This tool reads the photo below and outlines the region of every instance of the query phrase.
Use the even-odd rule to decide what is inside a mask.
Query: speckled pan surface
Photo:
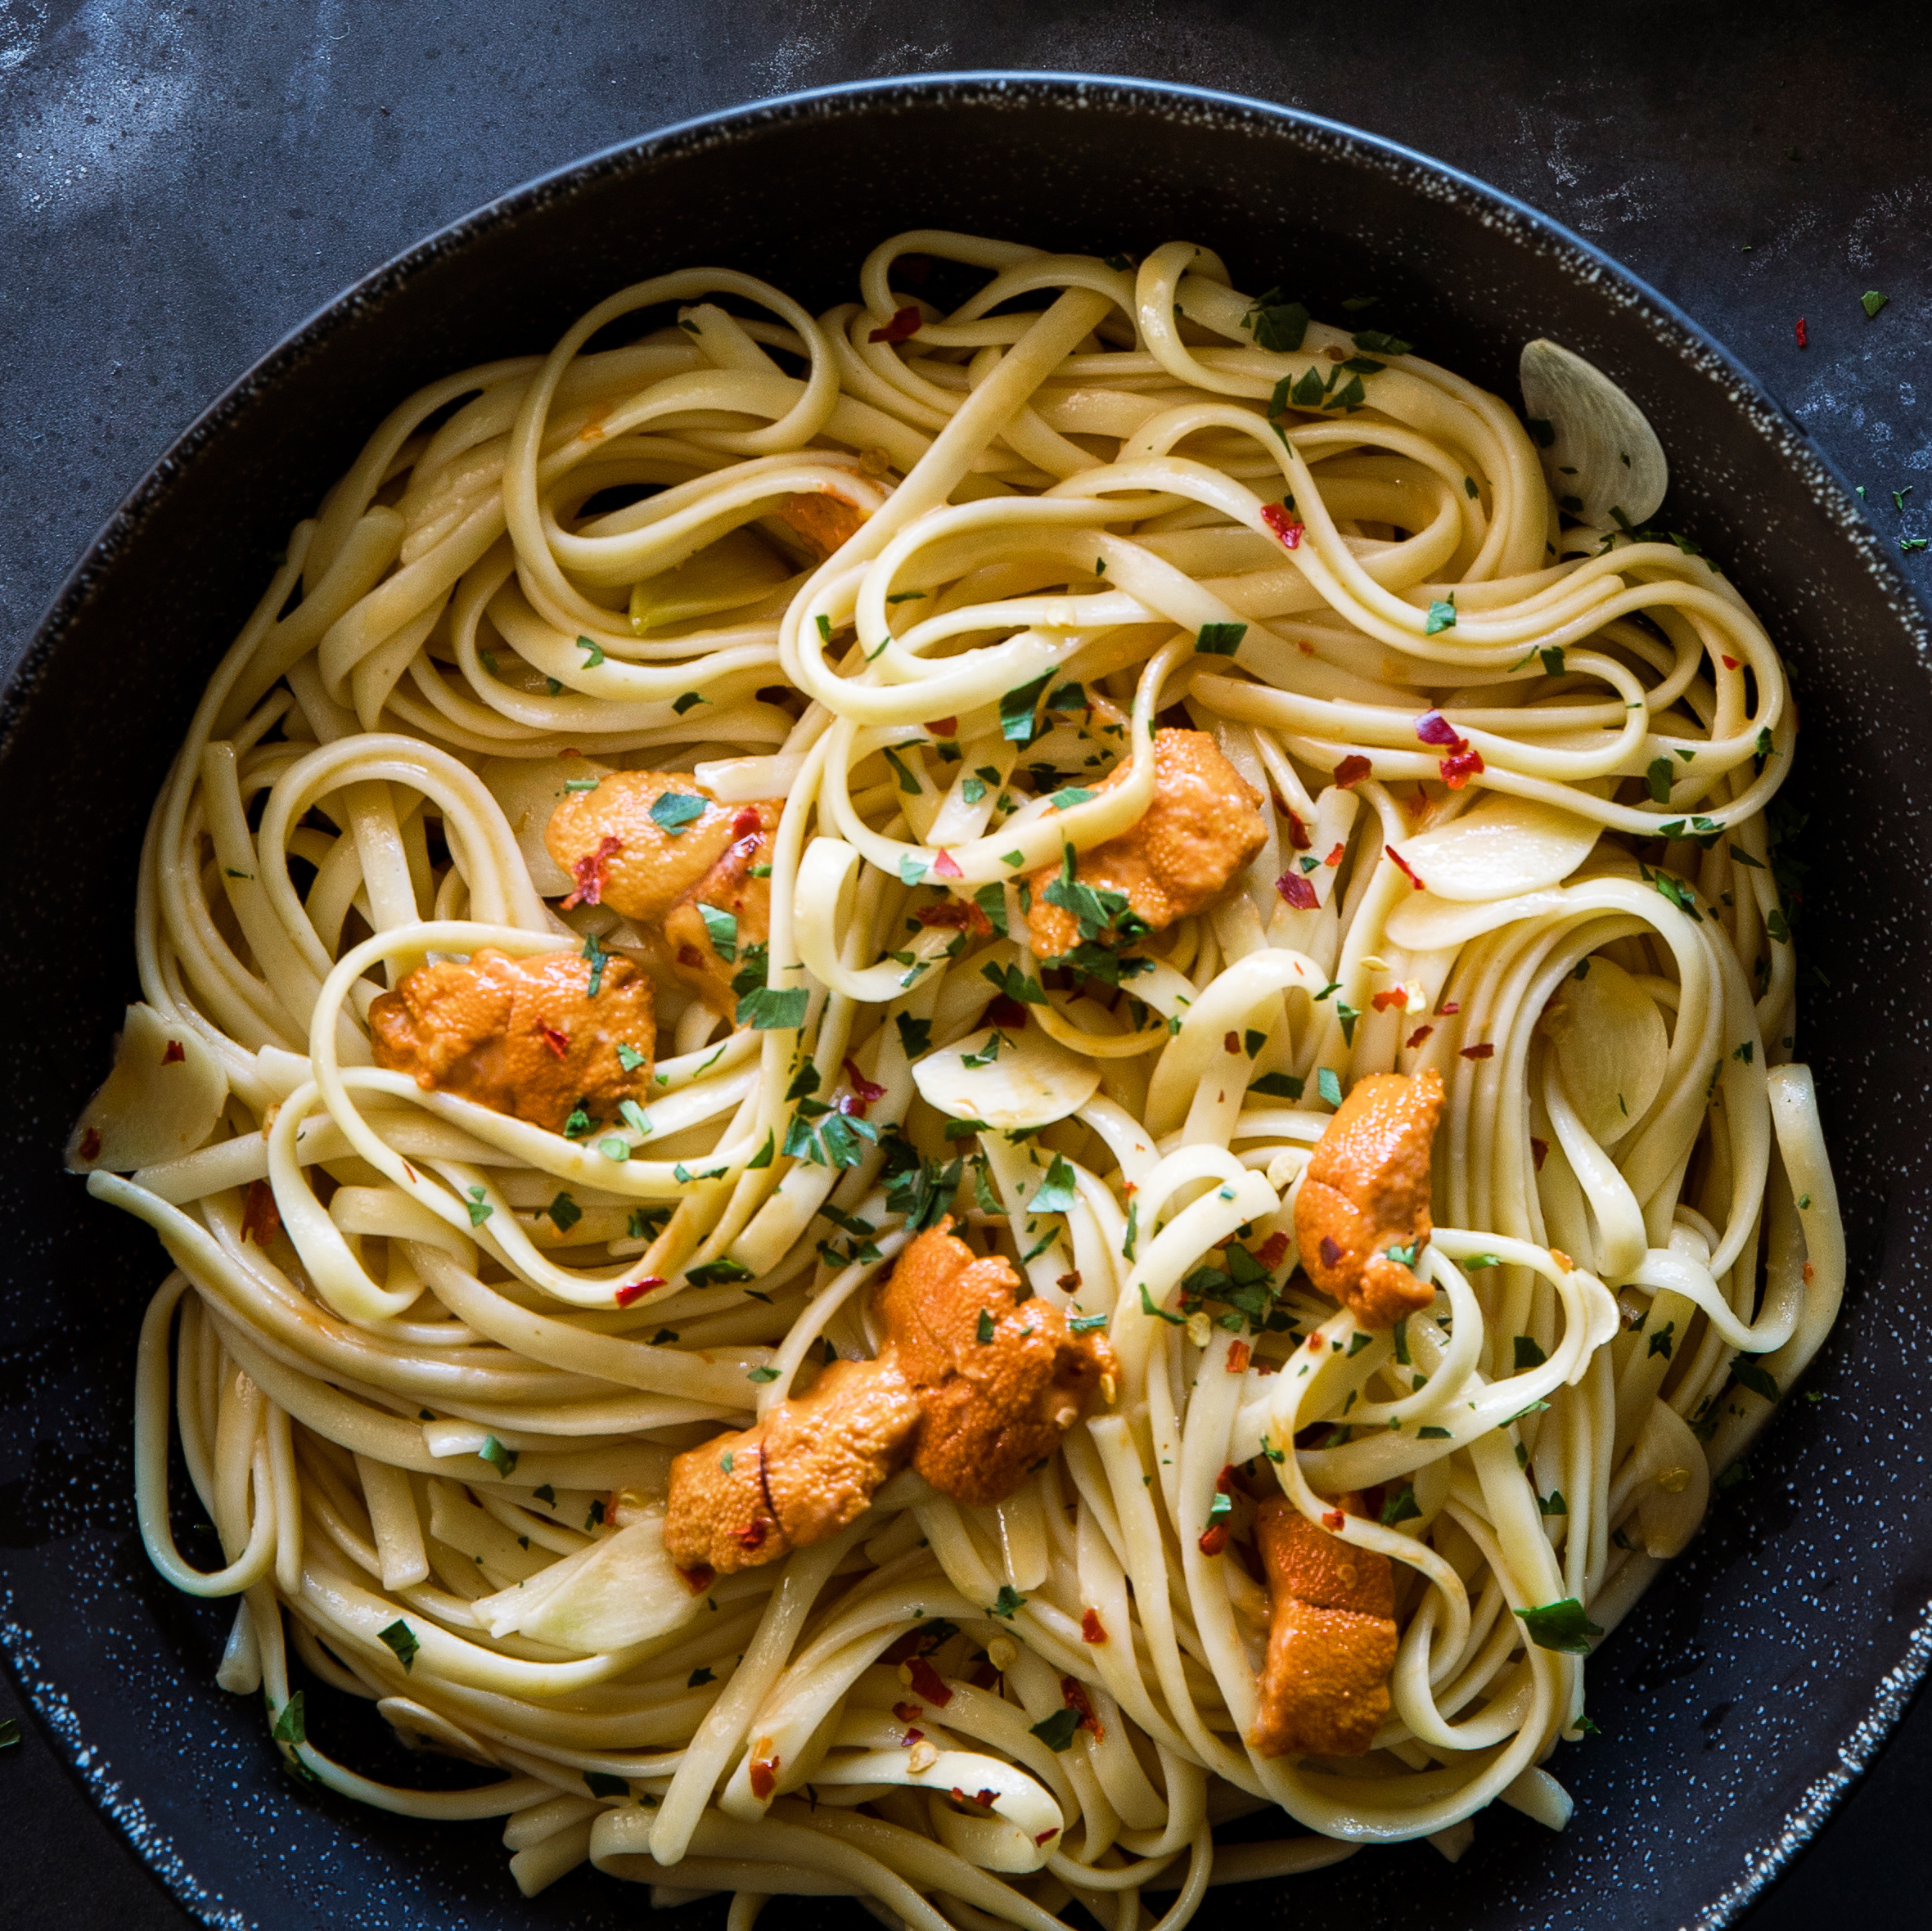
[[[1573,235],[1470,179],[1353,131],[1266,105],[1127,80],[966,75],[827,90],[696,122],[601,155],[490,205],[368,279],[284,344],[214,407],[142,484],[80,565],[7,692],[0,717],[0,969],[9,1112],[0,1155],[0,1206],[13,1237],[0,1290],[0,1420],[32,1471],[0,1506],[0,1644],[97,1797],[185,1906],[210,1924],[236,1927],[613,1926],[633,1922],[645,1900],[582,1870],[530,1902],[515,1894],[492,1825],[415,1826],[295,1786],[277,1769],[258,1706],[212,1687],[226,1614],[173,1596],[149,1573],[133,1527],[128,1444],[133,1335],[163,1263],[146,1231],[87,1202],[56,1153],[134,986],[127,916],[147,807],[201,685],[286,537],[387,408],[418,383],[472,361],[545,348],[583,307],[645,273],[705,260],[760,272],[817,305],[845,297],[868,244],[898,227],[938,225],[1106,253],[1183,236],[1220,250],[1242,286],[1286,285],[1317,309],[1365,290],[1425,353],[1511,395],[1520,342],[1547,333],[1611,371],[1658,425],[1674,477],[1664,516],[1725,562],[1790,659],[1804,718],[1797,784],[1813,811],[1801,943],[1831,984],[1807,997],[1799,1050],[1816,1065],[1851,1242],[1846,1312],[1799,1398],[1777,1419],[1699,1540],[1591,1666],[1589,1706],[1602,1734],[1553,1763],[1578,1806],[1560,1838],[1498,1808],[1455,1868],[1424,1846],[1371,1853],[1317,1875],[1209,1901],[1273,1924],[1308,1911],[1368,1931],[1719,1925],[1733,1920],[1858,1773],[1932,1657],[1932,1516],[1919,1425],[1929,1395],[1912,1269],[1930,1155],[1917,1123],[1932,1057],[1919,1006],[1932,895],[1917,850],[1932,709],[1924,619],[1817,453],[1763,389],[1671,306]],[[312,1732],[384,1774],[412,1774],[354,1710],[310,1686]],[[771,1923],[849,1923],[848,1903],[774,1906]],[[676,1922],[722,1923],[707,1904]]]

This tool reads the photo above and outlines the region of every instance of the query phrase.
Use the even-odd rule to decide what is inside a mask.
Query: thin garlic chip
[[[1583,978],[1567,979],[1542,1021],[1551,1042],[1565,1092],[1592,1137],[1605,1146],[1615,1142],[1645,1114],[1657,1095],[1666,1069],[1669,1043],[1664,1020],[1656,1004],[1629,973],[1605,957],[1592,956]]]
[[[1664,1400],[1654,1402],[1637,1444],[1633,1470],[1640,1480],[1637,1518],[1646,1554],[1664,1560],[1681,1552],[1700,1523],[1708,1506],[1711,1473],[1704,1446],[1687,1423]]]
[[[67,1171],[132,1172],[185,1155],[204,1143],[218,1120],[227,1095],[227,1079],[219,1060],[194,1030],[169,1024],[145,1002],[128,1007],[113,1069],[83,1110],[68,1142],[65,1157]]]
[[[1555,342],[1540,337],[1526,344],[1520,358],[1520,382],[1529,419],[1549,424],[1552,439],[1538,450],[1544,472],[1559,505],[1582,521],[1604,529],[1613,524],[1617,511],[1631,524],[1644,524],[1661,504],[1668,488],[1669,471],[1662,446],[1643,413],[1625,392],[1594,366]]]
[[[1008,1131],[1043,1125],[1070,1115],[1090,1100],[1101,1083],[1099,1062],[1061,1047],[1035,1024],[1019,1028],[989,1027],[927,1056],[912,1068],[914,1082],[928,1103],[953,1119],[980,1120],[990,1127]]]
[[[1595,845],[1599,827],[1575,814],[1536,800],[1493,793],[1447,825],[1403,840],[1403,855],[1434,897],[1461,902],[1488,902],[1558,884],[1583,863]]]
[[[552,898],[569,893],[574,881],[552,859],[544,844],[544,832],[556,806],[574,790],[586,790],[611,772],[613,767],[580,755],[541,759],[496,758],[484,761],[478,774],[504,813],[538,896]]]
[[[516,1585],[474,1603],[472,1610],[495,1638],[516,1632],[565,1650],[588,1654],[627,1647],[666,1634],[693,1618],[705,1605],[664,1549],[662,1513],[652,1513],[547,1568],[522,1586]]]
[[[732,529],[677,566],[639,581],[633,588],[628,609],[631,625],[639,632],[745,605],[766,597],[793,574],[750,528]]]

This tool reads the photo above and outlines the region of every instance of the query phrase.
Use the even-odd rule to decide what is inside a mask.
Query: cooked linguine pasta
[[[1385,334],[1328,326],[1182,242],[1131,263],[921,231],[875,250],[851,301],[818,315],[741,272],[667,274],[599,304],[551,352],[458,371],[398,407],[290,546],[202,700],[149,824],[135,928],[142,997],[69,1152],[93,1193],[152,1225],[174,1264],[143,1325],[136,1411],[139,1520],[155,1565],[181,1590],[240,1600],[219,1681],[262,1693],[290,1765],[347,1796],[421,1819],[497,1816],[528,1893],[585,1861],[672,1902],[726,1890],[740,1931],[773,1893],[853,1894],[889,1924],[1047,1927],[1072,1902],[1106,1925],[1183,1924],[1210,1884],[1310,1870],[1370,1844],[1425,1837],[1453,1859],[1495,1798],[1561,1828],[1560,1743],[1585,1731],[1585,1658],[1698,1528],[1713,1489],[1824,1339],[1840,1299],[1844,1247],[1809,1072],[1797,1061],[1788,863],[1775,808],[1797,727],[1784,668],[1744,599],[1696,547],[1652,529],[1664,458],[1628,398],[1552,344],[1525,354],[1533,421]],[[380,1784],[312,1742],[290,1652],[313,1681],[369,1700],[407,1741],[484,1767],[467,1788]],[[225,1564],[204,1573],[178,1552],[167,1510],[171,1421]]]

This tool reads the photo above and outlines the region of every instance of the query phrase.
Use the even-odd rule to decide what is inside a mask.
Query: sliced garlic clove
[[[573,1653],[588,1654],[616,1650],[661,1636],[691,1620],[705,1605],[664,1547],[662,1513],[650,1514],[545,1569],[525,1589],[512,1587],[478,1600],[472,1607],[480,1621],[498,1637],[515,1631]]]
[[[1655,1402],[1635,1446],[1634,1470],[1641,1483],[1637,1515],[1647,1555],[1662,1560],[1681,1553],[1703,1519],[1709,1500],[1710,1474],[1704,1447],[1686,1421],[1664,1401]]]
[[[1542,1020],[1554,1049],[1564,1089],[1586,1129],[1601,1146],[1615,1144],[1645,1115],[1661,1088],[1669,1045],[1664,1020],[1655,1003],[1631,974],[1606,958],[1592,956],[1583,979],[1568,979]]]
[[[1554,439],[1538,452],[1546,476],[1560,504],[1582,521],[1601,528],[1611,527],[1617,511],[1632,524],[1645,524],[1662,503],[1669,485],[1668,465],[1660,441],[1646,417],[1624,391],[1594,366],[1556,343],[1540,337],[1524,344],[1520,360],[1520,379],[1527,416],[1549,423]]]
[[[1043,1125],[1070,1115],[1088,1103],[1100,1086],[1099,1063],[1061,1047],[1035,1024],[1019,1029],[988,1028],[927,1056],[912,1068],[914,1082],[927,1102],[953,1119],[980,1120],[990,1127],[1008,1131]]]
[[[220,1117],[228,1090],[225,1070],[212,1050],[189,1027],[169,1025],[144,1002],[128,1006],[110,1074],[85,1107],[71,1135],[65,1156],[67,1170],[131,1172],[183,1156],[205,1142]]]
[[[766,597],[794,574],[748,526],[728,531],[675,567],[642,579],[633,587],[628,613],[633,629],[640,632],[751,604]]]
[[[1492,792],[1452,822],[1403,840],[1402,852],[1431,895],[1459,902],[1486,902],[1558,884],[1581,865],[1596,843],[1601,828],[1580,817],[1542,802]]]
[[[579,786],[610,774],[613,766],[578,756],[543,759],[498,758],[485,760],[478,773],[503,812],[529,870],[531,882],[540,897],[552,898],[568,894],[574,881],[552,858],[544,844],[544,833],[554,810],[573,781]]]

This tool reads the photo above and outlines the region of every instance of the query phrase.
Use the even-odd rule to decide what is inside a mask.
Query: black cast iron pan
[[[1142,82],[971,74],[840,88],[704,119],[598,155],[484,209],[370,277],[288,340],[211,408],[128,500],[70,581],[6,692],[0,721],[0,1053],[9,1103],[0,1148],[0,1455],[19,1478],[0,1488],[0,1645],[81,1775],[176,1896],[208,1923],[234,1927],[611,1926],[634,1922],[645,1899],[583,1870],[530,1902],[516,1896],[493,1825],[415,1825],[292,1784],[279,1771],[259,1707],[212,1686],[227,1611],[176,1597],[150,1573],[133,1528],[128,1445],[133,1337],[164,1261],[145,1229],[88,1202],[57,1157],[135,985],[128,943],[136,862],[148,807],[206,676],[265,581],[270,558],[390,407],[422,382],[473,362],[544,349],[592,302],[645,274],[703,262],[752,270],[817,306],[849,298],[865,250],[895,229],[933,225],[1106,254],[1183,236],[1219,250],[1243,286],[1282,286],[1329,315],[1344,296],[1376,294],[1376,323],[1509,396],[1521,342],[1551,335],[1624,383],[1660,430],[1673,474],[1665,518],[1723,560],[1788,655],[1804,715],[1798,784],[1812,808],[1804,955],[1830,982],[1804,994],[1799,1053],[1816,1065],[1851,1242],[1845,1314],[1799,1398],[1777,1417],[1697,1542],[1591,1665],[1591,1711],[1602,1733],[1554,1763],[1578,1806],[1561,1837],[1498,1807],[1454,1868],[1425,1845],[1369,1853],[1320,1875],[1209,1899],[1273,1924],[1313,1915],[1369,1931],[1727,1924],[1815,1828],[1902,1708],[1932,1652],[1932,1515],[1918,1431],[1932,1375],[1917,1336],[1912,1242],[1932,1159],[1919,1120],[1932,1058],[1918,1006],[1932,927],[1932,881],[1916,857],[1932,706],[1924,621],[1827,465],[1763,389],[1683,316],[1586,243],[1495,191],[1384,142],[1268,105]],[[310,1727],[322,1745],[396,1778],[442,1774],[394,1750],[359,1712],[310,1684]],[[776,1924],[853,1922],[847,1902],[773,1906]],[[714,1903],[678,1921],[716,1925]]]

